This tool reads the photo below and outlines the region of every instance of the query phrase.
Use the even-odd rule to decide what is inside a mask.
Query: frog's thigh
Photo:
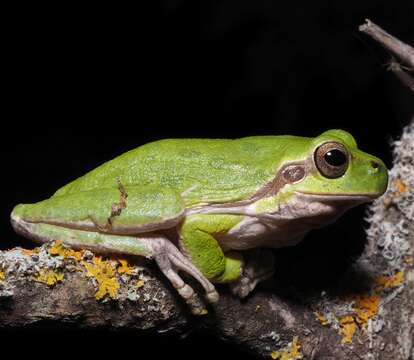
[[[181,195],[174,190],[157,186],[124,186],[120,183],[119,187],[101,188],[58,196],[54,196],[46,200],[33,204],[18,205],[13,211],[12,216],[16,221],[22,220],[32,222],[54,224],[60,226],[104,233],[123,235],[132,235],[166,229],[173,228],[183,219],[185,207]]]
[[[225,254],[218,242],[214,237],[214,234],[222,233],[229,230],[240,220],[238,216],[228,215],[210,215],[197,214],[188,217],[182,225],[180,232],[180,245],[183,251],[206,277],[214,282],[228,282],[233,281],[240,277],[243,265],[243,258],[241,254],[234,251]]]

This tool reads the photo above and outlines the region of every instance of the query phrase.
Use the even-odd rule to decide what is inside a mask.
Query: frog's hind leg
[[[166,238],[159,237],[151,239],[149,246],[153,250],[154,258],[160,269],[186,301],[191,304],[195,299],[195,295],[193,289],[187,284],[183,280],[178,274],[177,269],[185,272],[197,280],[202,285],[206,292],[206,297],[208,301],[213,303],[218,301],[219,296],[214,286],[197,268],[192,262],[188,259]]]
[[[114,243],[110,240],[110,236],[104,235],[108,240],[107,245],[109,251],[112,247],[116,250],[122,249],[122,253],[128,253],[132,255],[139,255],[154,259],[162,272],[167,278],[178,292],[192,308],[193,312],[197,313],[202,309],[197,296],[193,289],[187,284],[184,281],[178,273],[178,271],[183,271],[197,280],[206,291],[206,297],[209,302],[213,303],[218,301],[219,296],[214,286],[197,268],[190,260],[185,257],[167,237],[160,235],[155,235],[137,236],[133,237],[133,245],[127,236],[117,236]]]
[[[143,237],[138,236],[134,238],[135,246],[125,249],[123,242],[126,245],[131,243],[126,239],[129,237],[118,236],[116,240],[116,248],[123,247],[123,253],[129,253],[133,255],[144,255],[155,260],[161,271],[167,278],[178,292],[191,307],[193,312],[196,314],[203,310],[203,306],[201,305],[197,296],[193,289],[188,284],[187,285],[177,272],[181,270],[191,276],[199,282],[206,291],[206,297],[209,302],[213,303],[218,301],[219,296],[214,286],[197,268],[192,262],[183,255],[167,237],[156,235]],[[143,254],[142,249],[145,249],[145,254]]]

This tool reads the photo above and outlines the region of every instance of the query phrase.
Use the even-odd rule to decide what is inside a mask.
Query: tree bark
[[[364,254],[350,266],[348,270],[321,292],[312,286],[302,287],[286,278],[271,281],[260,287],[247,299],[242,301],[232,296],[224,287],[219,289],[221,297],[217,305],[207,307],[206,315],[192,316],[186,306],[152,263],[141,259],[102,258],[87,251],[73,251],[59,243],[47,244],[33,250],[17,248],[0,253],[0,328],[19,328],[47,322],[49,326],[65,324],[76,328],[99,328],[132,329],[158,332],[183,333],[195,328],[212,333],[226,341],[235,343],[259,359],[394,359],[414,359],[414,117],[411,124],[406,127],[400,140],[394,142],[394,164],[390,174],[390,185],[386,195],[371,205],[368,219],[367,244]],[[309,272],[308,264],[303,264],[302,274]]]

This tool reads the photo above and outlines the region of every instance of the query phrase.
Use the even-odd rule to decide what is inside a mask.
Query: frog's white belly
[[[245,250],[260,247],[277,248],[296,245],[311,229],[323,226],[337,219],[347,208],[330,203],[325,203],[317,201],[307,201],[304,198],[292,197],[287,203],[280,205],[276,211],[271,213],[252,215],[254,204],[244,210],[246,214],[241,222],[236,225],[225,234],[220,235],[218,238],[223,249]]]
[[[273,222],[261,218],[246,216],[243,220],[231,229],[225,234],[220,235],[218,238],[223,249],[244,250],[260,247],[276,248],[295,245],[302,240],[305,235],[309,230],[309,227],[303,226],[296,226],[285,221],[281,222],[276,220]]]

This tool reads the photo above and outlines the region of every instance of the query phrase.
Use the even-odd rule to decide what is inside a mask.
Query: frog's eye
[[[341,177],[346,171],[348,167],[349,161],[349,155],[346,149],[342,144],[335,142],[329,142],[323,144],[317,148],[314,154],[314,158],[316,166],[320,173],[325,177],[330,179]]]

